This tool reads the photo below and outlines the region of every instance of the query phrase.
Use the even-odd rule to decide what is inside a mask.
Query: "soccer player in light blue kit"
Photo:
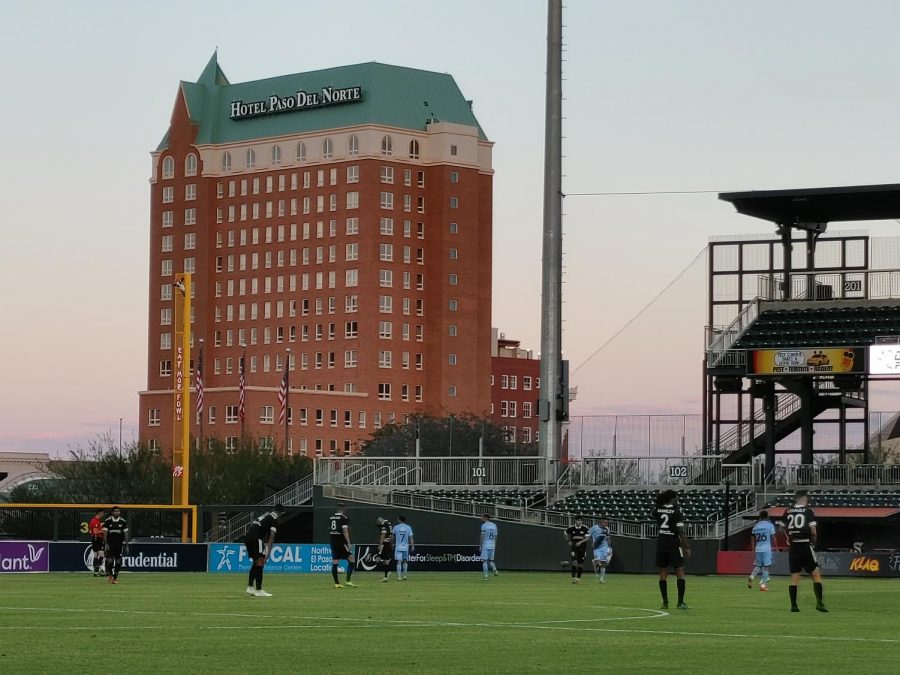
[[[610,545],[608,521],[606,518],[599,517],[589,531],[589,535],[591,538],[593,553],[593,565],[598,578],[598,583],[605,583],[606,569],[612,557],[613,551]]]
[[[394,551],[394,556],[397,563],[397,570],[398,580],[404,581],[408,579],[408,568],[409,554],[414,548],[413,529],[407,524],[404,514],[397,517],[399,522],[393,527]]]
[[[755,554],[754,567],[747,581],[748,588],[752,589],[752,583],[757,574],[761,574],[759,589],[764,592],[768,590],[769,574],[769,568],[772,563],[772,545],[776,532],[776,528],[769,520],[769,513],[764,509],[759,515],[759,520],[754,526],[751,531]]]
[[[498,570],[494,561],[498,534],[498,530],[496,524],[492,522],[490,514],[483,514],[482,518],[483,522],[480,529],[480,556],[482,560],[483,581],[488,581],[489,577],[489,569],[492,571],[494,576],[499,576]]]

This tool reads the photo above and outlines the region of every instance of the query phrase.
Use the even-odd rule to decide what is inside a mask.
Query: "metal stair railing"
[[[726,328],[720,330],[714,339],[710,340],[707,350],[709,367],[716,367],[724,356],[751,325],[755,322],[759,315],[760,298],[758,297],[750,301],[738,314]]]
[[[310,475],[257,503],[262,507],[279,505],[290,506],[298,506],[311,499],[313,494],[313,476]],[[244,512],[230,518],[218,528],[208,531],[205,536],[205,540],[211,542],[229,542],[239,540],[243,538],[254,518],[252,512]]]

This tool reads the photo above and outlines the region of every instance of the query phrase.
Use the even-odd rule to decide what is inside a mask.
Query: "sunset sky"
[[[217,47],[220,64],[232,83],[371,60],[452,73],[495,147],[493,324],[526,347],[539,351],[545,67],[546,3],[538,0],[415,2],[378,0],[279,2],[40,2],[8,0],[0,4],[0,132],[6,160],[0,163],[0,200],[4,245],[0,250],[2,383],[0,390],[0,450],[64,452],[108,432],[118,439],[120,417],[126,443],[136,438],[138,391],[145,387],[150,154],[167,128],[179,80],[195,80]],[[705,246],[710,236],[770,232],[767,223],[736,215],[714,192],[900,182],[900,89],[892,84],[900,63],[896,34],[900,4],[892,1],[758,0],[753,3],[571,0],[565,12],[564,115],[564,348],[579,391],[573,414],[699,413],[705,308]],[[588,358],[685,269],[684,275],[654,305],[588,363]],[[900,410],[896,382],[878,387],[872,410]],[[900,236],[900,224],[885,222],[853,225],[876,236]],[[584,196],[612,192],[691,192],[686,194]]]

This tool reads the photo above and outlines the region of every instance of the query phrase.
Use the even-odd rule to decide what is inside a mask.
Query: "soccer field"
[[[899,582],[890,579],[825,579],[825,598],[830,614],[816,613],[810,580],[803,579],[799,614],[790,614],[785,579],[775,578],[769,593],[747,589],[743,578],[695,577],[687,579],[688,611],[674,610],[675,584],[670,580],[670,611],[661,611],[655,576],[616,575],[602,585],[588,575],[576,587],[565,573],[503,573],[485,584],[478,574],[410,572],[409,581],[380,583],[380,575],[360,573],[353,577],[359,588],[334,589],[329,575],[267,575],[265,586],[273,598],[247,597],[244,575],[123,573],[117,587],[84,573],[0,575],[0,673],[75,673],[95,670],[134,673],[182,673],[376,671],[431,673],[551,672],[678,673],[809,673],[822,672],[897,673],[900,668]]]

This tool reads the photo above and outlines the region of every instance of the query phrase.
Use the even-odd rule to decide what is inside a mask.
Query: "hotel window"
[[[349,295],[345,297],[345,313],[356,313],[358,310],[358,295]]]
[[[301,141],[297,143],[295,157],[297,161],[301,162],[305,162],[307,157],[306,152],[306,148],[305,143]]]
[[[418,370],[423,370],[424,366],[424,358],[422,353],[415,353],[415,368]]]
[[[359,205],[359,193],[355,191],[351,191],[346,193],[346,209],[357,209]]]
[[[500,400],[500,417],[508,417],[508,401],[504,400]]]
[[[169,186],[162,189],[162,203],[170,203],[174,201],[174,187]]]
[[[358,260],[358,243],[347,243],[346,246],[345,261],[353,261]]]
[[[510,375],[509,380],[509,388],[513,390],[517,390],[517,376],[515,375]]]
[[[329,211],[337,211],[338,195],[334,193],[329,195]]]
[[[450,204],[449,204],[452,209],[458,208],[458,198],[456,197],[450,197]]]
[[[454,248],[450,248],[449,251],[449,259],[453,260],[457,260],[458,258],[458,249]]]
[[[337,185],[338,181],[338,168],[331,168],[329,174],[329,185],[333,186]]]
[[[417,159],[420,157],[420,153],[419,142],[416,140],[411,140],[409,144],[409,157],[413,159]]]
[[[161,252],[171,252],[173,249],[173,235],[166,235],[162,237],[161,244]]]
[[[404,169],[404,186],[408,187],[412,185],[412,169]]]
[[[171,157],[166,157],[163,161],[163,168],[162,175],[163,179],[169,179],[174,177],[174,159]]]
[[[393,184],[394,180],[394,168],[390,166],[382,166],[380,170],[380,183]]]
[[[172,286],[169,284],[162,284],[161,287],[160,299],[163,301],[168,301],[172,299]]]
[[[378,398],[381,400],[391,400],[391,387],[390,383],[378,383]]]
[[[184,260],[184,273],[194,273],[196,270],[195,257],[186,257]]]
[[[532,416],[532,404],[529,400],[523,403],[522,414],[523,417],[528,418]]]
[[[455,156],[458,154],[458,150],[457,145],[450,145],[450,154],[451,156]]]
[[[160,325],[171,325],[172,321],[172,308],[162,308],[160,312]]]
[[[522,443],[531,443],[531,431],[532,431],[530,427],[522,427]]]
[[[184,238],[184,250],[191,250],[196,249],[196,233],[185,233]]]
[[[416,316],[424,316],[424,299],[420,298],[416,300]]]
[[[403,207],[405,212],[411,212],[412,208],[412,195],[404,195],[404,207]]]
[[[454,171],[451,171],[449,175],[450,181],[452,183],[458,183],[459,181],[459,176],[458,172]]]
[[[392,270],[379,270],[379,287],[392,287]]]
[[[379,313],[392,313],[392,296],[379,296]]]
[[[392,335],[392,323],[390,322],[383,321],[379,323],[379,338],[384,339],[391,339]]]
[[[160,350],[170,350],[172,347],[172,337],[171,333],[160,333]]]
[[[448,389],[448,396],[451,397],[456,397],[457,395],[457,387],[454,385],[450,385]]]
[[[450,222],[449,227],[449,233],[452,234],[457,234],[458,232],[458,223],[454,222]]]
[[[171,259],[161,260],[161,276],[169,276],[173,274],[173,262]]]
[[[160,409],[154,408],[148,409],[148,426],[160,426],[161,420]]]
[[[255,168],[255,152],[252,148],[248,148],[246,152],[245,159],[245,165],[247,169]]]
[[[388,350],[379,350],[379,368],[392,368],[392,352]]]
[[[357,350],[345,350],[345,361],[344,368],[355,368],[357,365]]]
[[[403,246],[403,262],[407,264],[411,263],[411,247],[407,246]],[[404,272],[404,288],[409,288],[408,283],[409,272]]]
[[[352,135],[348,138],[347,151],[348,156],[357,156],[359,153],[359,141],[357,135]]]
[[[424,222],[418,222],[417,225],[417,238],[422,239],[426,238],[425,237],[425,226]]]
[[[195,176],[197,173],[197,158],[195,154],[191,153],[186,156],[185,162],[185,176]]]
[[[358,269],[348,269],[345,273],[345,287],[354,287],[358,286]]]
[[[187,227],[187,225],[196,225],[196,208],[189,208],[185,210],[185,219],[184,223]]]
[[[509,387],[509,379],[508,375],[501,375],[501,389],[508,389]]]
[[[354,321],[346,321],[345,324],[345,338],[354,338],[358,337],[358,322]]]
[[[359,182],[359,166],[353,165],[355,166],[348,166],[346,169],[346,183],[350,184]]]
[[[448,329],[448,335],[452,337],[456,337],[458,334],[458,329],[457,325],[453,324],[449,324]]]
[[[173,226],[174,219],[173,216],[173,211],[164,211],[162,214],[162,228],[169,228]]]
[[[456,354],[452,353],[451,352],[448,356],[448,364],[452,366],[458,365],[457,364],[457,358]]]
[[[528,391],[532,390],[532,380],[531,376],[523,376],[523,390]]]
[[[160,376],[170,376],[172,373],[172,360],[161,360],[160,365],[159,372]]]
[[[387,135],[382,137],[381,146],[381,154],[387,156],[391,156],[393,153],[393,142],[391,136]]]
[[[516,417],[516,402],[515,400],[511,400],[510,402],[509,400],[509,416],[512,417]]]
[[[423,389],[422,385],[416,385],[415,388],[415,398],[416,402],[422,402],[423,398]]]
[[[230,153],[226,151],[222,156],[221,167],[221,171],[226,172],[231,171],[232,167],[232,159]]]
[[[276,145],[272,146],[271,158],[272,164],[276,166],[280,165],[282,161],[282,154],[280,146]]]
[[[392,210],[394,207],[393,193],[389,192],[380,192],[380,208],[385,209]]]
[[[260,406],[260,415],[259,422],[265,424],[274,424],[274,406]]]
[[[389,262],[393,261],[393,248],[392,244],[381,243],[379,248],[380,254],[379,260]]]
[[[418,171],[417,174],[417,181],[418,187],[423,188],[425,187],[425,172],[423,171]]]
[[[417,213],[425,213],[425,196],[417,196]]]
[[[333,143],[330,138],[326,138],[323,142],[322,149],[322,159],[331,159],[333,156]]]
[[[380,234],[387,236],[393,235],[394,231],[394,223],[392,218],[380,218]]]

